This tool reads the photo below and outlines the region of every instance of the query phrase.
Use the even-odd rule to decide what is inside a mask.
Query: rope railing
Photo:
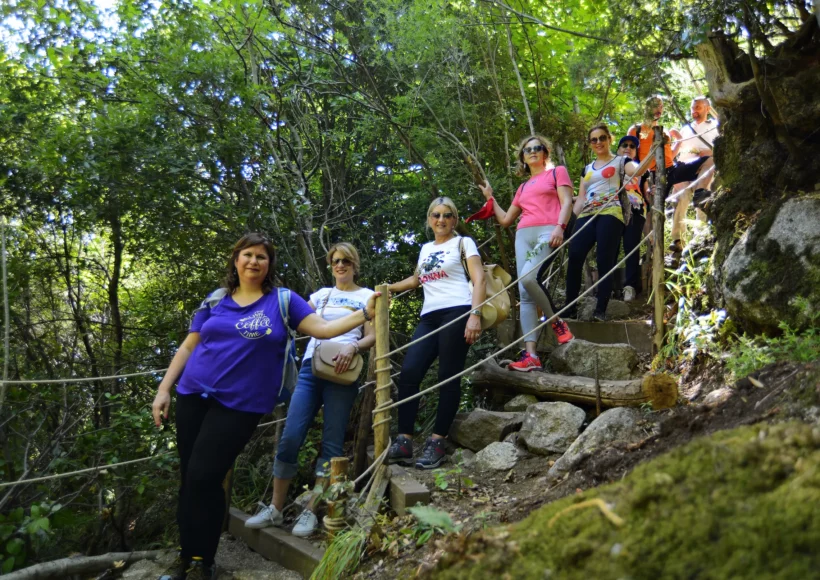
[[[495,294],[487,298],[479,305],[474,308],[479,308],[516,285],[523,277],[529,275],[538,268],[549,260],[553,254],[561,250],[568,245],[571,240],[592,223],[599,214],[607,208],[602,207],[596,211],[586,223],[578,229],[558,247],[554,249],[551,253],[535,265],[524,275],[515,279]],[[466,311],[463,315],[419,338],[397,348],[377,358],[376,361],[388,358],[394,354],[404,351],[411,346],[424,340],[468,317],[471,313]],[[649,153],[639,166],[635,173],[640,173],[648,164],[653,159],[652,155],[658,146],[654,144]],[[616,195],[625,190],[625,188],[631,181],[631,177],[617,190]],[[551,320],[555,318],[554,315]]]
[[[395,408],[413,400],[420,398],[424,395],[439,388],[444,384],[450,381],[461,377],[510,349],[524,339],[524,335],[512,342],[507,346],[491,354],[477,363],[469,367],[461,372],[422,391],[397,402],[390,402],[388,405],[378,406],[372,411],[373,415]],[[625,263],[627,259],[640,249],[641,244],[648,240],[654,234],[651,230],[629,253],[608,272],[571,302],[541,324],[534,328],[532,332],[538,331],[549,324],[561,314],[576,304],[579,300],[587,295],[616,270]]]
[[[95,377],[76,378],[54,379],[36,379],[14,380],[4,381],[0,380],[0,384],[14,385],[35,384],[52,384],[75,383],[89,382],[134,377],[160,373],[164,372],[168,369],[166,368],[118,375],[114,375]]]

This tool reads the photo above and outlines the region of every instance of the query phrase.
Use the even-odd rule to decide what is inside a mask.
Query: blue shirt
[[[203,308],[195,313],[189,331],[200,333],[200,341],[189,358],[177,387],[178,394],[200,394],[204,397],[212,397],[225,406],[235,410],[258,413],[268,413],[273,409],[281,383],[287,334],[278,306],[278,293],[275,289],[248,306],[239,306],[230,295],[211,308]],[[291,291],[289,311],[289,326],[295,330],[306,316],[314,312],[305,300]]]

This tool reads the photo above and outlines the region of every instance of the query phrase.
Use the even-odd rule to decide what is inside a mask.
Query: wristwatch
[[[471,315],[475,315],[481,317],[482,313],[481,309],[475,309],[470,312]]]

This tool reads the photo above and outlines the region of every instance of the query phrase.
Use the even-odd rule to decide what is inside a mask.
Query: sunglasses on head
[[[630,142],[624,142],[619,146],[625,148],[636,149],[636,147],[634,143]]]
[[[441,219],[439,218],[443,217],[446,219],[450,219],[454,217],[454,214],[451,212],[446,212],[442,214],[438,212],[433,212],[429,215],[435,219]]]
[[[546,147],[540,144],[534,146],[528,147],[524,147],[522,150],[524,154],[528,154],[535,153],[542,151],[546,151]]]
[[[604,136],[597,137],[593,137],[589,138],[589,143],[591,144],[595,144],[599,142],[604,142],[608,141],[609,137],[606,135],[602,135]]]
[[[331,262],[332,265],[335,266],[341,265],[348,266],[352,265],[352,261],[350,259],[346,258],[338,258],[336,259],[332,259]]]

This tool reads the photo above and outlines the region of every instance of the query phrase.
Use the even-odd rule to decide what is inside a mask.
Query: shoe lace
[[[438,446],[432,439],[426,443],[421,456],[425,459],[435,459]]]
[[[567,334],[569,330],[567,325],[565,321],[558,319],[553,325],[553,329],[556,334],[560,336]]]
[[[310,517],[313,513],[306,509],[300,515],[297,519],[296,525],[302,525],[306,526],[310,524]]]

